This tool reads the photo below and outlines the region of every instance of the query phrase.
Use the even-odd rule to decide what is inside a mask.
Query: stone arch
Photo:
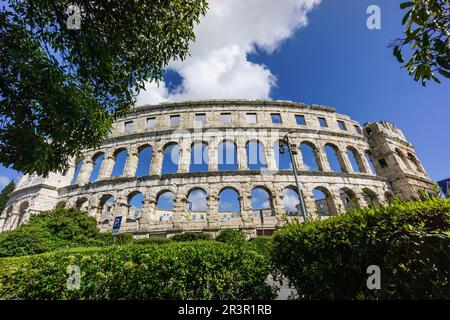
[[[278,140],[273,143],[273,148],[276,164],[277,169],[281,171],[282,170],[293,170],[293,166],[290,154],[289,147],[286,141],[282,140]]]
[[[267,168],[267,160],[265,156],[265,152],[264,145],[261,141],[256,139],[253,139],[246,142],[247,165],[248,170],[261,170]]]
[[[408,152],[407,155],[408,160],[412,163],[415,168],[417,172],[422,173],[424,172],[420,163],[418,160],[415,155],[410,152]]]
[[[87,212],[89,204],[88,201],[89,200],[85,197],[79,197],[75,202],[75,208],[76,208],[81,211]]]
[[[113,155],[114,159],[114,165],[111,174],[112,177],[118,177],[123,175],[124,173],[125,166],[128,158],[128,151],[126,148],[122,147],[114,151]]]
[[[344,187],[339,190],[339,194],[342,201],[344,205],[344,209],[347,210],[359,208],[360,206],[357,196],[355,192],[349,188],[345,187]]]
[[[115,205],[116,200],[114,196],[113,195],[108,193],[101,196],[100,199],[99,204],[99,208],[100,216],[113,216],[113,212]]]
[[[95,182],[98,178],[101,167],[105,158],[105,153],[101,151],[99,151],[92,156],[92,160],[93,164],[92,170],[89,178],[89,182]]]
[[[174,211],[175,209],[175,193],[173,190],[169,189],[163,189],[158,192],[156,196],[156,210],[165,211]]]
[[[77,181],[79,175],[81,171],[84,161],[84,159],[82,158],[78,158],[75,162],[75,167],[74,174],[71,181],[71,185],[75,184]]]
[[[299,212],[301,212],[301,207],[299,211],[300,201],[300,196],[294,186],[288,186],[284,188],[283,188],[281,192],[283,201],[283,208],[286,214],[289,215],[298,215]]]
[[[235,142],[231,140],[225,139],[219,143],[218,148],[218,171],[234,171],[238,170],[237,150],[237,146]]]
[[[239,217],[242,208],[241,204],[239,191],[234,187],[230,186],[226,186],[220,190],[218,196],[219,200],[218,211],[225,214],[230,213],[229,216],[230,218],[235,217]]]
[[[342,173],[340,172],[345,172],[345,166],[342,158],[341,157],[339,148],[335,145],[331,143],[326,143],[324,146],[324,150],[327,157],[327,160],[329,164],[329,166],[332,171]]]
[[[362,189],[363,196],[369,207],[373,207],[378,208],[380,205],[377,195],[374,191],[366,187]]]
[[[140,177],[149,175],[151,168],[151,164],[153,156],[153,147],[149,144],[145,144],[138,147],[138,160],[136,168],[135,175],[136,177]]]
[[[195,141],[191,143],[190,163],[189,172],[193,173],[198,172],[209,172],[209,146],[207,142],[203,141]]]
[[[337,214],[337,211],[332,195],[329,190],[324,187],[320,186],[319,186],[313,189],[313,197],[315,201],[316,206],[317,214],[322,215],[330,215]]]
[[[135,219],[141,216],[142,212],[142,208],[144,203],[144,198],[145,200],[143,193],[137,190],[135,190],[128,194],[127,198],[127,202],[129,210],[128,216],[134,219]]]
[[[170,174],[177,173],[179,168],[180,148],[179,144],[175,142],[169,142],[164,145],[163,150],[162,170],[162,174]]]
[[[302,155],[303,163],[304,167],[309,171],[323,171],[323,167],[320,161],[319,155],[318,153],[319,151],[316,145],[309,141],[303,141],[300,145],[300,150]]]
[[[364,172],[364,165],[363,165],[360,153],[354,147],[350,146],[349,145],[346,149],[347,156],[351,165],[352,171],[355,172]]]
[[[194,187],[187,192],[187,196],[186,196],[188,208],[187,209],[192,212],[207,212],[208,208],[208,193],[202,188],[198,187]],[[190,202],[193,205],[189,205]]]
[[[263,215],[267,216],[271,216],[275,214],[274,207],[274,201],[272,193],[269,188],[263,185],[256,185],[251,191],[251,205],[254,217],[260,217],[260,212],[262,209]],[[258,199],[259,196],[262,199]]]

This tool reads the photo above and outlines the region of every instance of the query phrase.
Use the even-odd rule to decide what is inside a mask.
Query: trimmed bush
[[[45,212],[32,216],[27,224],[22,225],[17,229],[0,233],[0,257],[17,256],[36,254],[64,248],[83,246],[100,246],[109,245],[113,243],[121,244],[131,242],[132,234],[121,234],[113,240],[112,234],[100,234],[95,219],[89,216],[85,213],[73,208],[57,208],[51,211]]]
[[[158,237],[151,237],[147,238],[143,238],[135,240],[133,240],[133,244],[145,245],[152,244],[165,244],[171,242],[172,240],[168,238]]]
[[[245,235],[239,230],[227,229],[223,230],[222,230],[216,238],[217,241],[227,243],[232,243],[236,244],[243,243],[246,241]]]
[[[265,258],[256,252],[244,246],[235,246],[212,241],[198,241],[187,243],[172,243],[157,245],[126,245],[113,248],[99,248],[91,250],[80,250],[70,249],[26,257],[0,259],[0,299],[153,299],[274,299],[274,289],[265,283],[270,270]],[[81,271],[80,288],[76,290],[69,290],[66,283],[69,276],[66,269],[73,264],[79,266]]]
[[[448,299],[450,295],[450,205],[449,199],[430,198],[426,200],[413,202],[397,202],[387,207],[377,209],[369,208],[350,211],[345,214],[322,221],[308,222],[303,224],[293,223],[274,233],[271,249],[273,263],[283,275],[287,277],[298,292],[301,299]],[[368,278],[367,267],[375,264],[381,268],[381,290],[369,290],[366,285]]]
[[[256,251],[262,254],[267,256],[269,253],[269,245],[271,242],[271,237],[254,237],[256,238],[251,238],[248,242],[250,247]]]
[[[182,242],[191,241],[195,241],[202,240],[200,241],[208,240],[212,240],[212,238],[210,234],[201,232],[187,232],[183,233],[174,235],[171,239],[174,241]]]

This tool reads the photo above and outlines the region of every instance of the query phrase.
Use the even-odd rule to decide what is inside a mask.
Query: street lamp
[[[283,139],[285,143],[284,144],[280,142],[279,145],[279,150],[282,155],[286,150],[286,148],[289,152],[290,157],[293,169],[293,171],[297,188],[298,196],[299,194],[300,207],[297,207],[297,211],[301,209],[303,218],[304,218],[305,223],[307,220],[306,207],[304,202],[302,190],[301,190],[298,176],[297,169],[296,158],[293,156],[298,152],[292,150],[288,135],[292,132],[288,132],[284,137]]]

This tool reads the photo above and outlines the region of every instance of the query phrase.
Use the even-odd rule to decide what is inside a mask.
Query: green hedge
[[[131,241],[132,235],[127,233],[121,234],[114,239],[110,234],[102,234],[98,231],[96,220],[85,213],[73,208],[57,208],[51,211],[41,213],[30,218],[29,222],[14,230],[0,233],[0,257],[18,256],[42,253],[64,248],[83,246],[103,246],[112,244],[114,241],[118,244],[123,244]]]
[[[200,241],[207,240],[212,240],[212,236],[210,234],[201,232],[184,232],[186,233],[182,233],[174,235],[171,239],[174,241],[182,242],[191,241],[197,241],[202,240]]]
[[[133,240],[133,244],[145,245],[152,244],[165,244],[171,242],[172,240],[168,238],[158,237],[150,237],[148,238],[144,238]]]
[[[232,243],[237,244],[246,242],[246,238],[242,231],[238,230],[229,229],[225,229],[225,230],[220,231],[219,235],[216,238],[217,241],[227,243]]]
[[[273,263],[283,275],[287,277],[299,293],[299,298],[308,299],[423,299],[450,298],[450,203],[448,199],[430,198],[424,201],[408,202],[397,202],[387,207],[376,209],[364,209],[354,210],[328,220],[310,222],[303,224],[291,224],[274,233],[271,249]],[[368,290],[366,284],[368,276],[366,272],[369,265],[378,265],[381,270],[381,290]]]
[[[0,299],[270,299],[274,298],[274,290],[264,282],[271,270],[263,256],[244,246],[236,246],[210,241],[197,241],[188,243],[172,243],[157,245],[125,245],[112,248],[95,248],[88,250],[79,250],[71,249],[24,257],[0,259]],[[66,272],[69,265],[79,265],[81,273],[81,287],[77,290],[68,290],[66,283],[69,276]]]

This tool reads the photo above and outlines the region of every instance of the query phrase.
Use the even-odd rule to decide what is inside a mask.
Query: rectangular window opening
[[[320,126],[321,127],[328,127],[328,126],[327,122],[325,118],[320,117],[318,118]]]
[[[282,122],[281,115],[278,113],[273,113],[272,115],[271,113],[272,123],[275,124],[281,124]]]
[[[170,125],[173,127],[179,126],[180,124],[180,115],[173,115],[171,116],[170,117]]]
[[[295,115],[295,117],[297,125],[306,125],[305,116],[303,115]]]
[[[256,124],[257,122],[257,118],[256,113],[247,113],[246,115],[246,119],[248,124]]]

